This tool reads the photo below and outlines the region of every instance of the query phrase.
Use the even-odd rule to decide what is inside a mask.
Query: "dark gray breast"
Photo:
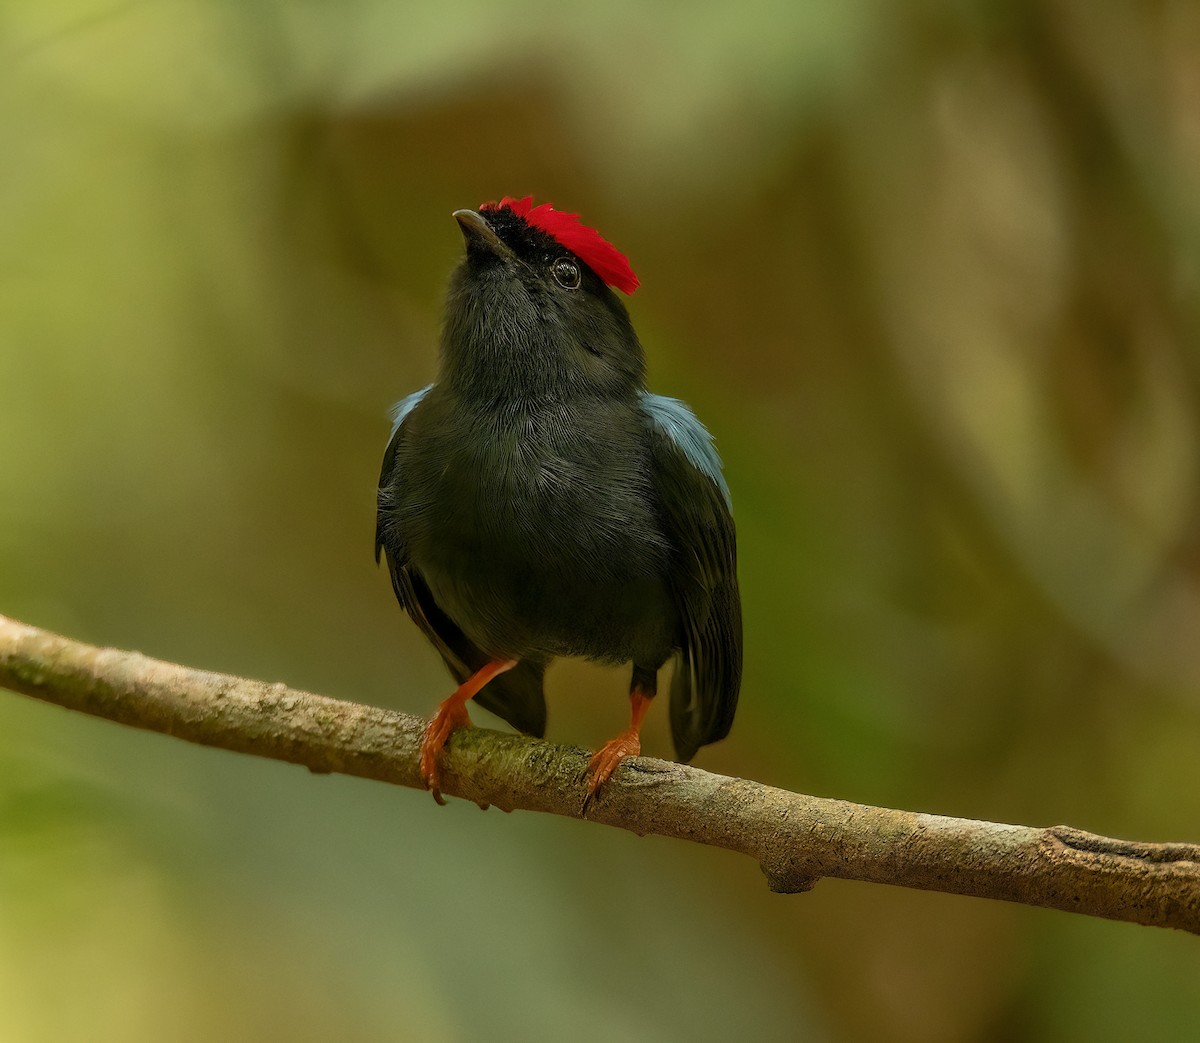
[[[488,654],[543,659],[565,654],[658,667],[677,643],[678,621],[664,582],[671,550],[660,528],[645,422],[636,403],[601,399],[482,408],[468,406],[436,388],[412,417],[398,464],[405,476],[396,516],[414,568],[421,573],[441,608]]]

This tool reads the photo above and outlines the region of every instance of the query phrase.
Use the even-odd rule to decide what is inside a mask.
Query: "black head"
[[[519,212],[524,201],[506,201],[500,205],[454,212],[465,239],[466,255],[451,279],[442,342],[442,377],[460,394],[494,399],[513,397],[563,397],[578,394],[623,395],[637,393],[644,381],[644,355],[624,306],[596,271],[597,267],[626,286],[637,284],[623,257],[590,229],[575,224],[587,237],[572,237],[570,228],[556,235],[539,226],[538,207],[530,215]],[[574,216],[551,211],[553,229]],[[620,258],[625,270],[612,275],[613,258]],[[594,260],[592,267],[563,240]]]

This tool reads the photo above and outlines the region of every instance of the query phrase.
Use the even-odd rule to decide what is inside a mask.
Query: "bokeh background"
[[[462,247],[451,210],[529,191],[582,215],[630,255],[644,285],[630,302],[657,391],[687,398],[716,434],[735,500],[748,639],[742,706],[731,738],[699,755],[700,767],[860,802],[1161,840],[1200,839],[1200,5],[1049,0],[553,4],[535,2],[9,0],[0,14],[0,612],[88,640],[426,715],[450,688],[439,660],[401,613],[371,555],[374,489],[392,402],[433,378],[442,290]],[[1200,951],[1193,937],[1000,904],[829,880],[805,896],[771,896],[753,863],[730,854],[527,814],[506,814],[171,741],[0,693],[0,1038],[7,1040],[1004,1040],[1188,1038],[1200,1007]],[[592,747],[625,723],[624,674],[564,663],[550,672],[551,738]],[[645,750],[670,755],[663,712],[654,714]]]

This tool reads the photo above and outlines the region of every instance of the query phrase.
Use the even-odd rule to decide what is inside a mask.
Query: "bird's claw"
[[[602,746],[592,757],[587,770],[588,780],[587,793],[583,802],[582,814],[586,815],[588,808],[602,787],[625,757],[640,755],[640,739],[637,731],[631,730],[622,733]]]
[[[472,726],[463,703],[453,703],[449,700],[441,706],[426,728],[421,747],[419,763],[419,774],[424,786],[431,791],[435,800],[439,805],[444,806],[446,802],[441,793],[441,773],[440,756],[452,733],[460,728]]]

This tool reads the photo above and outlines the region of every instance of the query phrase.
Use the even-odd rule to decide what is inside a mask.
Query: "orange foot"
[[[628,756],[640,754],[640,738],[637,730],[632,728],[605,743],[593,756],[588,766],[588,789],[584,804],[585,810],[602,786],[609,778],[623,759]]]
[[[442,703],[425,731],[420,754],[419,770],[422,781],[427,789],[431,789],[435,800],[440,806],[446,803],[440,792],[441,775],[440,768],[440,754],[451,734],[457,729],[472,726],[464,701],[451,698]]]
[[[630,694],[631,706],[631,723],[630,727],[606,743],[593,755],[588,768],[588,787],[582,810],[585,815],[588,807],[601,788],[625,757],[640,754],[640,728],[654,691],[647,692],[642,686],[636,684]]]
[[[477,671],[441,704],[425,731],[420,751],[419,772],[424,786],[432,791],[435,801],[440,805],[446,804],[440,792],[441,773],[440,768],[440,755],[452,733],[460,728],[472,726],[465,704],[494,677],[511,669],[517,665],[517,660],[493,660]]]

